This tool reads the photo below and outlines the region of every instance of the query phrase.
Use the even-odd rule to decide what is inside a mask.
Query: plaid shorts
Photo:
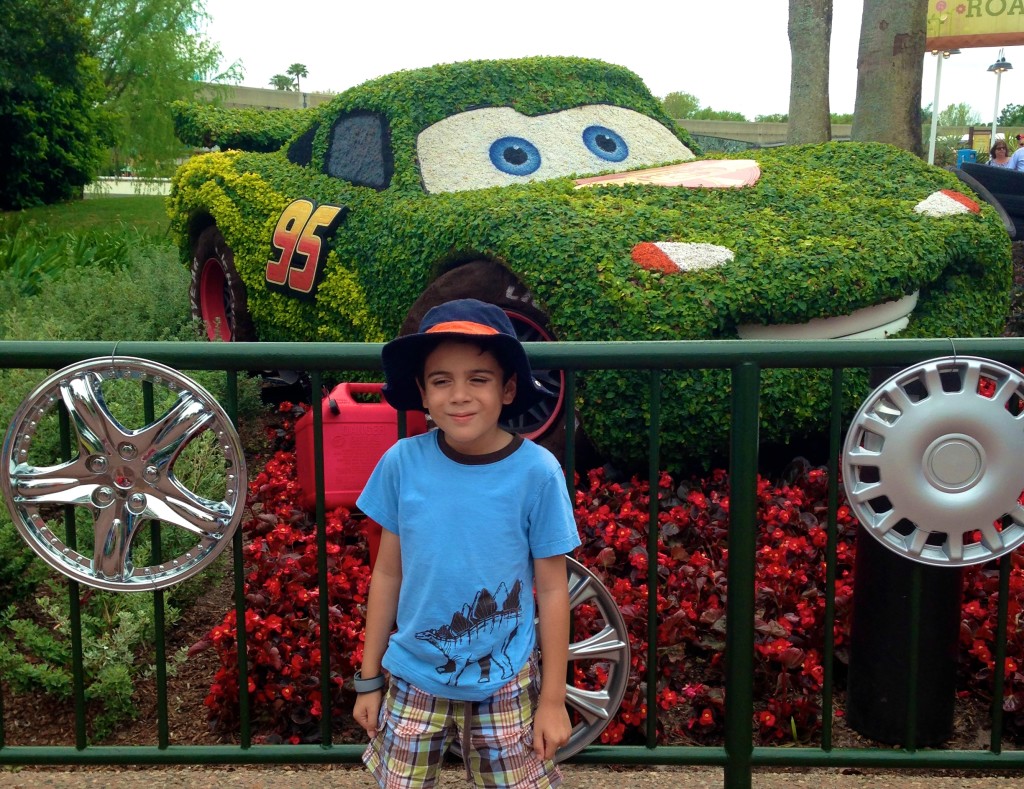
[[[458,734],[466,767],[466,777],[478,787],[514,787],[522,789],[545,789],[561,785],[562,775],[552,760],[542,761],[533,750],[533,720],[539,685],[539,669],[536,659],[531,659],[518,675],[489,698],[478,702],[453,700],[431,696],[397,677],[393,677],[381,708],[378,731],[363,755],[363,761],[382,789],[409,789],[434,786],[445,754]]]

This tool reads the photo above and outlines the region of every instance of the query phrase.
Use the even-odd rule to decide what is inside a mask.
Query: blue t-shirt
[[[536,645],[533,560],[568,553],[580,543],[563,473],[555,457],[543,447],[517,437],[504,451],[484,456],[461,456],[443,443],[440,430],[398,441],[380,460],[356,504],[367,515],[400,538],[402,573],[396,628],[383,658],[384,668],[433,696],[472,701],[486,699],[511,680],[528,660]]]

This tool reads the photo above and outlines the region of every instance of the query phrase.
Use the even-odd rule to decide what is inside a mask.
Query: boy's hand
[[[353,715],[357,723],[364,728],[371,740],[376,734],[380,708],[383,696],[383,690],[358,694],[353,711]]]
[[[542,698],[538,704],[534,720],[534,737],[533,748],[538,757],[543,760],[553,759],[558,749],[567,743],[571,735],[572,728],[568,713],[564,703],[547,702]]]

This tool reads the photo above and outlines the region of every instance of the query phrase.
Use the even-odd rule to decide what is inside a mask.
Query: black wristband
[[[386,683],[385,677],[382,673],[374,677],[365,679],[362,677],[361,670],[357,670],[354,675],[353,679],[356,693],[359,694],[372,692],[383,689]]]

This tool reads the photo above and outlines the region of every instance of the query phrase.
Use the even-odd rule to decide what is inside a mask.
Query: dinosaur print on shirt
[[[437,628],[418,632],[415,638],[428,642],[439,650],[446,660],[435,668],[438,674],[448,674],[447,685],[459,685],[463,674],[471,663],[479,667],[479,683],[489,682],[492,664],[500,669],[502,679],[509,679],[517,672],[508,655],[509,646],[517,634],[522,616],[520,597],[524,583],[517,579],[509,591],[503,581],[493,596],[486,588],[479,590],[472,602],[453,614],[450,623]]]

